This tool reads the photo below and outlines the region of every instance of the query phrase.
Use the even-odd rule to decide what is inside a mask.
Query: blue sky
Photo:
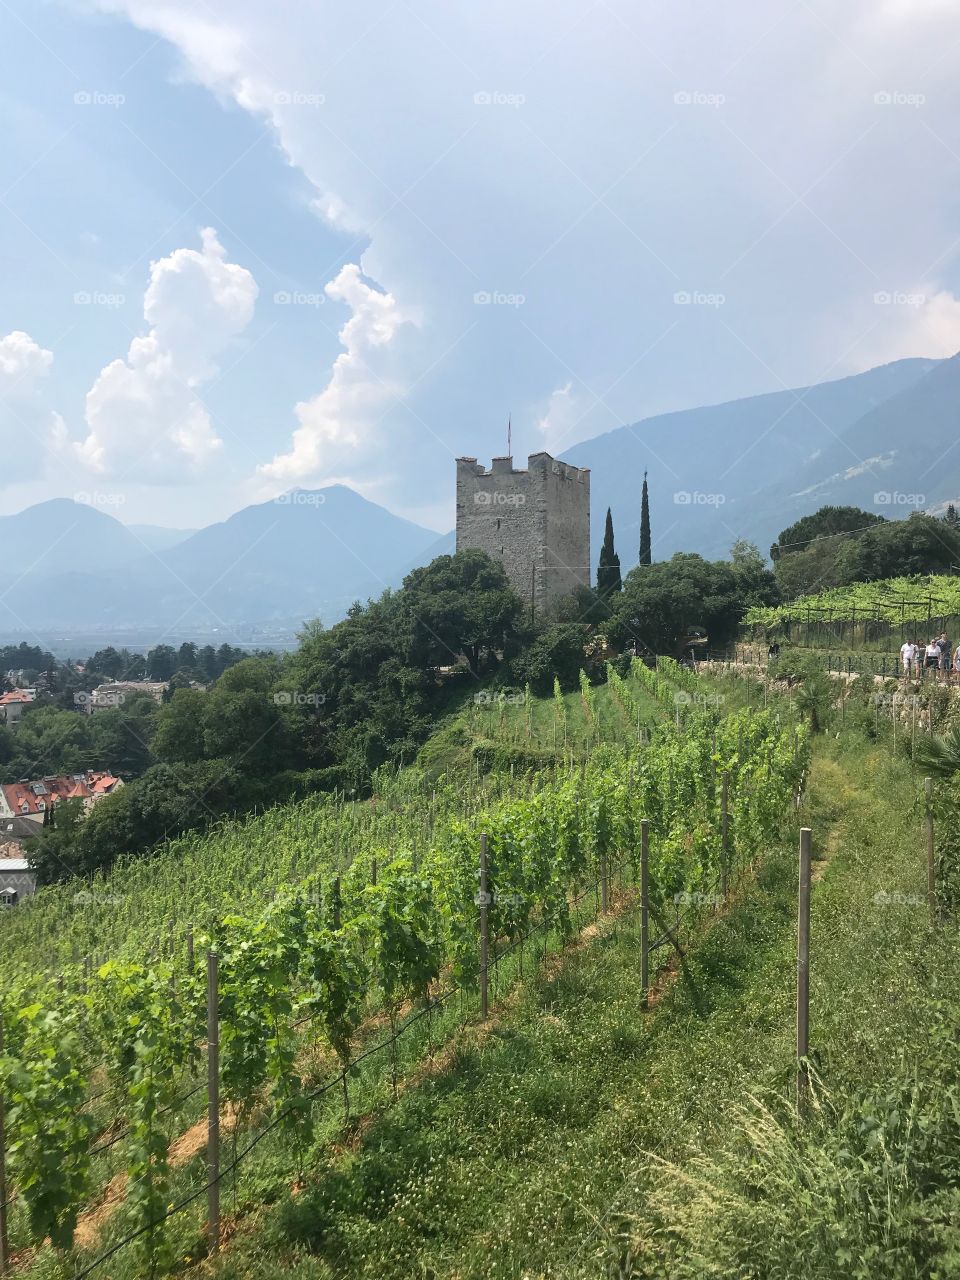
[[[513,417],[515,454],[563,447],[652,413],[841,376],[902,355],[949,355],[960,347],[957,258],[960,127],[955,67],[960,18],[944,0],[763,3],[570,2],[452,6],[436,0],[361,0],[349,6],[251,0],[9,0],[0,10],[6,143],[0,163],[3,288],[0,294],[0,512],[54,495],[89,494],[128,521],[199,526],[290,487],[340,481],[437,530],[452,524],[453,457],[503,452],[507,414]]]

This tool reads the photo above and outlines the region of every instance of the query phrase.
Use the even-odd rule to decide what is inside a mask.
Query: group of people
[[[951,654],[951,643],[945,632],[939,636],[931,639],[925,646],[921,646],[915,641],[905,641],[900,650],[902,668],[905,676],[920,675],[929,670],[944,672],[954,671],[960,673],[960,643]]]

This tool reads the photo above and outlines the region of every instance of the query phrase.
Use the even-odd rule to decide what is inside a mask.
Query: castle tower
[[[503,566],[513,589],[539,614],[550,613],[558,600],[591,583],[589,488],[590,470],[567,465],[542,452],[528,456],[527,470],[514,470],[512,457],[494,458],[489,471],[473,458],[457,458],[457,484],[456,551],[477,547]]]

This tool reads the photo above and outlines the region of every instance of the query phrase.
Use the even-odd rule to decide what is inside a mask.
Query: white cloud
[[[71,446],[77,459],[96,472],[155,484],[183,478],[204,468],[221,450],[223,444],[195,390],[216,373],[218,357],[251,321],[258,290],[254,277],[243,267],[229,262],[213,228],[203,229],[201,250],[181,248],[151,265],[150,280],[144,299],[144,316],[150,327],[148,334],[133,339],[126,358],[114,360],[103,369],[86,395],[87,437]]]
[[[96,0],[173,43],[195,80],[270,121],[285,155],[310,181],[319,217],[344,233],[370,232],[362,267],[393,298],[423,307],[427,321],[410,359],[432,374],[419,382],[414,406],[424,419],[446,422],[449,451],[482,454],[503,429],[484,401],[494,378],[500,404],[533,405],[549,386],[562,392],[542,409],[540,439],[557,440],[573,407],[563,385],[610,388],[583,429],[610,428],[648,413],[805,383],[839,371],[849,346],[874,320],[862,300],[886,282],[941,274],[944,286],[958,290],[953,159],[960,151],[960,86],[949,53],[960,33],[956,0],[807,0],[771,16],[767,0],[699,8],[694,30],[687,6],[659,6],[657,23],[644,25],[628,0],[589,7],[572,0],[493,0],[481,9],[427,0],[415,10],[383,0],[347,5],[281,5],[282,20],[260,0],[206,0],[199,15],[194,0]],[[921,315],[902,315],[877,358],[949,345],[950,307],[938,302]],[[346,434],[330,387],[310,402],[321,424],[266,470],[287,476]],[[728,296],[723,315],[675,326],[674,293],[689,288]],[[432,484],[448,475],[448,453],[439,449],[390,458],[397,491],[430,465]],[[470,299],[492,288],[527,296],[521,317],[493,307],[479,319]],[[696,105],[695,95],[724,97],[721,106]]]
[[[53,364],[53,353],[42,347],[26,332],[15,330],[0,339],[0,448],[4,463],[0,471],[0,485],[40,476],[45,469],[49,445],[60,422],[59,416],[51,412],[42,395],[42,382]]]
[[[362,233],[364,229],[363,221],[359,218],[349,209],[341,198],[332,193],[326,193],[317,197],[310,202],[311,209],[328,225],[334,229],[355,235]]]
[[[551,394],[545,411],[536,423],[538,431],[543,435],[545,444],[552,448],[568,447],[574,443],[571,435],[579,424],[582,415],[575,398],[572,388],[572,380],[554,390]]]
[[[336,358],[328,384],[321,393],[295,406],[299,427],[294,431],[291,450],[259,468],[261,475],[283,482],[330,479],[375,440],[378,422],[403,389],[390,375],[388,363],[379,357],[391,343],[400,325],[414,320],[400,308],[393,296],[366,283],[357,264],[347,264],[324,288],[329,298],[346,303],[352,313],[337,335],[345,350]]]
[[[37,379],[47,373],[53,361],[53,354],[39,345],[26,332],[15,330],[0,339],[0,395],[13,396],[19,388],[21,395],[28,394],[34,389]]]
[[[947,358],[960,352],[960,300],[950,290],[937,288],[933,292],[917,288],[899,293],[884,293],[875,295],[881,299],[863,327],[878,319],[880,323],[872,324],[863,340],[851,352],[850,367],[864,369],[903,358]]]

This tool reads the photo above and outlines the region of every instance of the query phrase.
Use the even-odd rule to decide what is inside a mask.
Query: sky
[[[905,356],[948,356],[960,349],[960,10],[949,0],[731,0],[720,6],[692,0],[490,0],[483,6],[413,0],[5,0],[0,8],[5,144],[0,159],[0,514],[55,496],[82,497],[128,522],[195,528],[286,490],[340,482],[438,532],[453,526],[454,458],[504,454],[510,418],[514,456],[554,451],[655,413],[827,380]]]

